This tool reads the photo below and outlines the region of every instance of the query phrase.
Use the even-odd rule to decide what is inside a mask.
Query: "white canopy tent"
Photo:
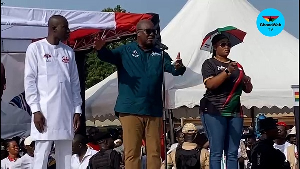
[[[162,42],[169,47],[168,53],[174,60],[178,52],[181,52],[181,57],[184,64],[188,67],[186,73],[180,77],[176,77],[166,74],[167,104],[167,109],[175,109],[184,106],[191,108],[198,105],[205,91],[201,74],[201,65],[207,58],[212,57],[210,53],[200,50],[201,43],[206,34],[217,28],[231,25],[247,32],[244,43],[240,44],[232,49],[230,54],[230,58],[237,61],[242,64],[247,74],[251,77],[254,88],[252,94],[242,94],[242,104],[248,108],[255,106],[259,108],[265,106],[270,108],[275,106],[279,108],[287,107],[292,109],[294,100],[291,85],[299,83],[299,40],[294,37],[285,31],[274,37],[266,37],[259,32],[256,26],[256,21],[259,11],[255,8],[246,0],[189,0],[186,4],[161,33]],[[109,77],[86,91],[86,114],[99,118],[103,120],[114,115],[113,108],[117,95],[117,74],[115,73]],[[180,112],[182,117],[185,113]]]

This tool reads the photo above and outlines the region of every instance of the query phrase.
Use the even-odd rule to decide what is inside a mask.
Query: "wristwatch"
[[[227,68],[226,67],[225,72],[228,76],[229,75],[231,74]]]

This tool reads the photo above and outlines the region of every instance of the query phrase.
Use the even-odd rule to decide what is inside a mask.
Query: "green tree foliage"
[[[115,66],[105,62],[99,60],[97,57],[96,53],[92,52],[87,56],[87,63],[86,61],[87,71],[86,84],[85,88],[87,89],[93,86],[101,81],[116,71],[116,67]],[[112,49],[117,48],[117,47],[127,43],[132,40],[128,38],[127,39],[121,40],[117,42],[113,42],[108,45],[107,48]],[[122,6],[118,5],[114,8],[107,8],[102,10],[102,12],[121,12],[126,13],[126,10],[121,8],[121,7]]]

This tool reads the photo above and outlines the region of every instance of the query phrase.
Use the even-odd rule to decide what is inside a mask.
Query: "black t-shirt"
[[[241,109],[240,98],[242,91],[243,86],[242,79],[244,73],[240,65],[240,68],[235,70],[218,88],[212,90],[207,88],[204,98],[209,102],[206,104],[210,104],[216,108],[215,112],[207,112],[209,113],[216,114],[224,116],[230,116],[239,117],[243,116]],[[228,66],[231,61],[226,62],[222,62],[214,58],[210,58],[205,61],[202,66],[202,74],[204,83],[209,79],[223,72]]]
[[[101,150],[91,157],[89,161],[88,169],[98,169],[103,168],[108,169],[120,169],[121,161],[121,155],[115,150],[111,150],[111,149],[109,150]]]

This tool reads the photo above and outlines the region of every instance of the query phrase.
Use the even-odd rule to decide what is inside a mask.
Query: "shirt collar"
[[[83,160],[79,162],[83,162],[84,161],[86,157],[94,155],[93,154],[92,150],[93,152],[93,150],[89,148],[87,148],[86,152],[82,159]],[[76,159],[77,157],[79,161],[79,157],[76,153]]]
[[[14,162],[19,158],[13,159],[15,158],[9,156],[7,157],[10,162]]]

